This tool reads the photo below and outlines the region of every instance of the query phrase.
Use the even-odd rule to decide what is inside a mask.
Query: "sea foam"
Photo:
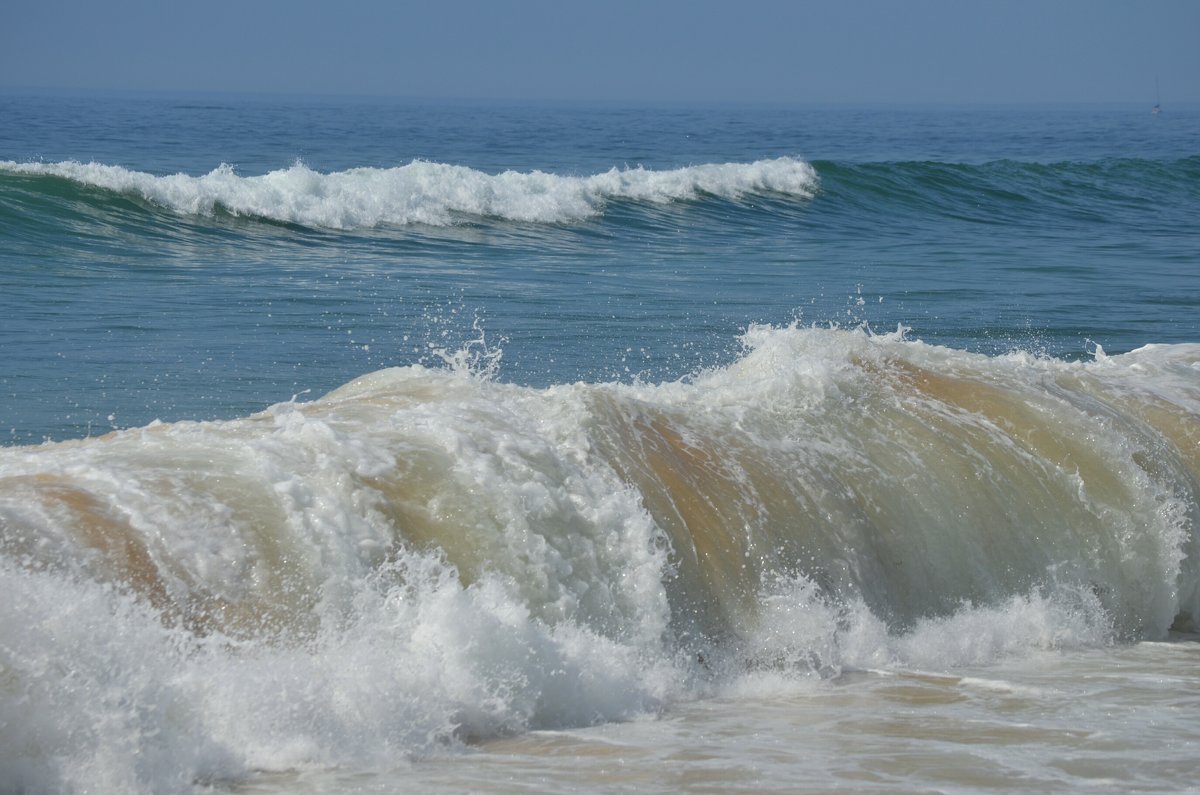
[[[54,176],[140,198],[179,213],[209,215],[218,211],[314,227],[347,229],[416,224],[444,226],[468,219],[492,218],[535,223],[571,222],[602,214],[608,202],[622,200],[661,203],[695,199],[705,194],[732,200],[751,193],[776,193],[802,198],[812,197],[820,184],[815,169],[806,162],[789,156],[746,163],[701,164],[670,170],[655,170],[639,167],[614,169],[588,176],[560,175],[538,171],[491,174],[461,165],[422,161],[392,168],[359,168],[323,174],[299,162],[287,168],[256,176],[241,176],[227,163],[204,175],[156,175],[112,165],[79,162],[35,163],[0,162],[0,169],[12,173]]]
[[[1194,449],[1200,346],[1165,346],[1081,362],[976,355],[866,331],[754,327],[739,361],[688,380],[661,384],[564,384],[541,390],[505,384],[464,369],[473,357],[447,357],[458,369],[396,368],[370,373],[313,402],[279,404],[257,415],[223,422],[158,424],[79,441],[0,450],[0,655],[0,785],[0,792],[179,792],[253,771],[394,765],[482,738],[636,718],[724,688],[820,679],[849,670],[943,669],[1127,638],[1162,638],[1177,618],[1200,614],[1195,528],[1200,459]]]

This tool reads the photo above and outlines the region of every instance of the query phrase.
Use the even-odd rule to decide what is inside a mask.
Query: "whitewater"
[[[786,157],[747,164],[731,163],[702,165],[655,172],[642,167],[617,169],[581,178],[539,172],[489,174],[463,166],[418,161],[390,169],[363,168],[320,174],[301,163],[260,176],[240,177],[227,163],[198,178],[184,174],[160,176],[97,163],[0,163],[0,169],[14,174],[47,175],[140,198],[179,213],[210,215],[217,211],[291,223],[342,230],[390,224],[449,225],[457,218],[476,217],[547,223],[577,220],[600,214],[608,201],[625,199],[661,203],[697,198],[701,194],[733,199],[749,193],[768,191],[810,198],[818,185],[814,168],[804,161]]]
[[[1116,109],[1071,112],[453,107],[357,103],[0,97],[15,132],[0,140],[0,683],[0,792],[774,792],[1189,791],[1199,770],[1200,295],[1195,277],[1198,143],[1187,122]]]
[[[744,358],[689,382],[657,385],[576,385],[534,390],[495,383],[468,370],[393,369],[370,374],[310,403],[282,403],[245,420],[148,426],[88,440],[6,451],[0,461],[6,689],[3,747],[14,772],[65,758],[56,787],[120,790],[311,766],[375,765],[520,732],[635,719],[760,676],[837,678],[844,671],[989,663],[1019,652],[1164,638],[1170,628],[1190,629],[1200,607],[1195,531],[1200,471],[1200,346],[1149,348],[1074,366],[1017,355],[998,361],[865,332],[758,328],[748,332]],[[15,779],[17,791],[47,783],[33,773]]]

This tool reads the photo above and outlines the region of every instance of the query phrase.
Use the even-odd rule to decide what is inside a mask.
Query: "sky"
[[[1200,101],[1200,0],[605,0],[598,2],[515,0],[324,0],[4,0],[0,38],[0,89],[58,89],[364,95],[434,98],[656,102],[1032,103],[1153,102],[1158,87],[1163,105]]]

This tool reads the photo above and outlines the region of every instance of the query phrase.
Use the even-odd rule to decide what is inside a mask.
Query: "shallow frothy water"
[[[735,793],[819,791],[891,792],[1070,791],[1131,792],[1189,791],[1200,772],[1200,642],[1186,637],[1175,641],[1066,653],[1042,653],[981,668],[934,673],[900,670],[845,673],[832,679],[765,675],[747,677],[715,697],[675,706],[657,718],[567,731],[539,731],[488,741],[459,753],[374,772],[319,771],[257,778],[235,789],[239,792],[424,792]]]

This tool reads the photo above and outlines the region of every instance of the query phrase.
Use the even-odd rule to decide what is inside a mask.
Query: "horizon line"
[[[666,106],[814,107],[976,107],[1046,107],[1155,106],[1152,101],[1133,99],[973,99],[969,100],[905,99],[847,99],[685,98],[621,97],[487,96],[460,94],[419,94],[285,90],[251,90],[243,89],[50,86],[0,84],[0,94],[79,96],[179,97],[184,96],[240,98],[245,99],[297,99],[366,101],[428,102],[531,105]],[[1161,106],[1186,107],[1200,105],[1200,100],[1181,100],[1169,103],[1157,103]]]

